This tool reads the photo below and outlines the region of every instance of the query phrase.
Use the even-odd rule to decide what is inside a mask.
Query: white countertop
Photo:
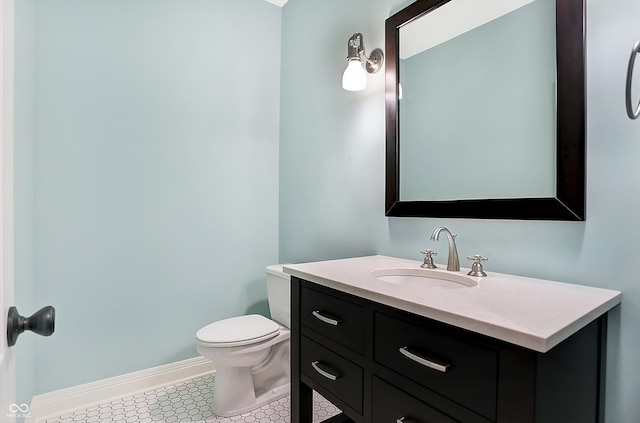
[[[416,314],[541,352],[546,352],[621,302],[621,293],[618,291],[496,273],[487,271],[488,277],[471,277],[479,286],[454,289],[433,288],[417,290],[381,281],[371,275],[372,271],[384,268],[418,268],[422,262],[383,256],[368,256],[346,259],[285,265],[283,270],[289,274],[322,285]],[[466,275],[469,269],[461,269],[459,274]],[[438,272],[447,272],[440,264]]]

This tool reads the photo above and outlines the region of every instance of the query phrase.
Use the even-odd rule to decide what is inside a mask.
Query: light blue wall
[[[264,267],[278,261],[278,149],[281,9],[261,0],[147,0],[125,1],[85,0],[34,0],[33,57],[21,63],[32,66],[33,88],[22,110],[33,106],[33,131],[16,139],[17,184],[26,197],[17,201],[17,214],[32,209],[17,222],[17,252],[32,249],[34,274],[22,274],[26,286],[34,278],[35,302],[25,301],[39,307],[51,303],[57,310],[56,333],[50,338],[35,338],[35,393],[41,393],[197,356],[194,337],[197,329],[215,320],[252,311],[267,313]],[[32,188],[32,199],[25,193]]]
[[[444,225],[459,233],[458,244],[461,255],[480,254],[490,257],[486,271],[497,271],[623,290],[623,305],[610,313],[607,386],[607,423],[635,423],[639,415],[640,369],[636,364],[640,351],[640,332],[636,329],[640,316],[640,287],[636,257],[640,254],[640,165],[640,122],[627,119],[624,107],[624,85],[626,68],[631,46],[640,38],[637,23],[640,18],[640,3],[629,0],[588,0],[587,71],[588,106],[587,221],[583,223],[392,218],[384,218],[384,90],[382,73],[370,76],[367,91],[355,93],[343,91],[339,84],[345,64],[347,38],[354,32],[363,32],[366,50],[384,46],[384,20],[402,3],[397,0],[291,0],[283,10],[280,162],[280,252],[282,261],[307,261],[378,253],[419,260],[419,250],[429,247],[442,251],[444,246],[431,243],[427,238],[436,226]]]
[[[35,104],[34,81],[35,67],[34,58],[34,41],[35,25],[34,0],[20,0],[15,3],[15,41],[14,134],[15,138],[14,149],[14,209],[15,285],[16,306],[22,315],[29,315],[37,310],[34,301],[33,222],[34,211],[33,182],[34,173],[33,160]],[[22,335],[15,347],[17,386],[16,398],[19,403],[28,403],[33,395],[35,386],[34,367],[35,353],[33,336]]]

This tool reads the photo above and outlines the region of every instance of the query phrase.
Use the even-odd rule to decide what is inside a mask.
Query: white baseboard
[[[198,357],[178,362],[81,385],[34,396],[29,407],[29,415],[24,423],[35,423],[43,419],[49,418],[88,408],[95,405],[141,392],[152,390],[164,386],[215,372],[215,366],[209,359],[202,357]]]

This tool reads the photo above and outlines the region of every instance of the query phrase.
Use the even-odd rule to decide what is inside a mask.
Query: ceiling
[[[282,7],[285,5],[288,0],[264,0],[268,2],[276,5]]]

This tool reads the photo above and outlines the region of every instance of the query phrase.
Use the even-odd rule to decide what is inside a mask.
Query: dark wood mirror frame
[[[398,104],[399,46],[399,28],[445,4],[451,0],[418,0],[387,19],[385,25],[386,71],[385,84],[386,124],[386,216],[409,217],[428,217],[580,221],[585,220],[585,139],[586,117],[585,82],[585,9],[584,0],[556,0],[557,109],[557,137],[556,196],[544,198],[476,199],[437,201],[400,201],[399,182],[399,108]]]

